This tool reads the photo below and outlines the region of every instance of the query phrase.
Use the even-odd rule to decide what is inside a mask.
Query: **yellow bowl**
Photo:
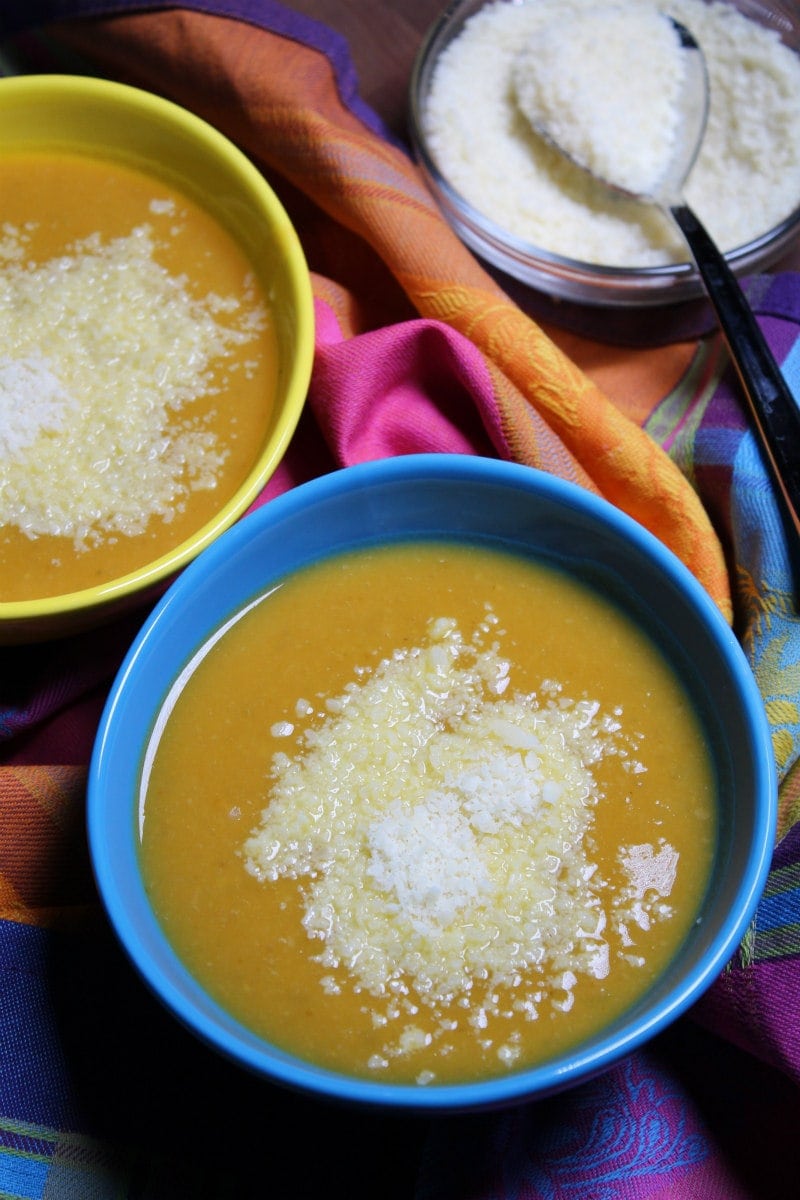
[[[276,392],[269,427],[250,471],[220,510],[190,537],[159,558],[130,573],[86,589],[55,596],[0,602],[0,644],[40,641],[101,624],[157,593],[168,581],[246,511],[273,474],[287,448],[302,412],[311,372],[314,343],[313,299],[308,269],[297,234],[275,193],[249,159],[212,126],[179,106],[140,89],[88,77],[49,75],[11,77],[0,80],[0,164],[4,154],[33,150],[86,154],[141,170],[182,192],[207,212],[237,241],[270,299],[278,356]]]

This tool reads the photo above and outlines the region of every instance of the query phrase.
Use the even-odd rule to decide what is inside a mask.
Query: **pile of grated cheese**
[[[590,835],[601,791],[592,769],[608,755],[619,755],[628,771],[640,772],[635,736],[623,735],[618,714],[604,715],[595,700],[570,701],[553,681],[545,681],[536,695],[513,693],[509,661],[501,655],[498,618],[489,608],[485,619],[468,641],[451,618],[432,621],[423,645],[398,651],[358,677],[318,712],[306,699],[298,700],[293,719],[277,723],[272,735],[295,739],[295,749],[274,755],[267,806],[242,850],[246,869],[260,881],[297,880],[303,903],[303,924],[309,937],[323,943],[316,960],[328,971],[322,986],[334,993],[342,989],[341,969],[356,993],[367,995],[375,1026],[387,1028],[384,1050],[369,1063],[377,1071],[395,1057],[447,1036],[457,1011],[483,1045],[491,1044],[488,1024],[504,1015],[536,1020],[542,1006],[569,1011],[579,976],[605,977],[612,967],[608,936],[613,928],[624,946],[633,945],[632,931],[669,916],[668,897],[677,863],[671,847],[625,847],[620,863],[630,883],[611,897],[590,851]],[[515,1037],[499,1036],[494,1049],[502,1065],[512,1066],[520,1051]],[[512,988],[511,1008],[504,1011],[496,989]],[[416,1018],[425,1009],[434,1030],[422,1031]]]
[[[46,535],[69,537],[79,552],[112,536],[141,534],[153,516],[169,523],[193,490],[213,488],[227,454],[208,423],[187,411],[192,402],[214,392],[214,374],[237,346],[248,345],[264,327],[268,316],[252,291],[241,300],[212,294],[198,300],[191,295],[185,277],[172,275],[156,261],[152,227],[144,223],[125,236],[105,241],[97,233],[73,245],[65,254],[40,264],[25,262],[25,247],[32,231],[4,226],[0,243],[0,525],[14,525],[31,538]]]
[[[569,27],[584,50],[580,87],[569,103],[591,96],[599,123],[602,118],[609,147],[617,135],[622,146],[630,119],[620,127],[603,89],[609,83],[612,62],[627,62],[630,73],[650,64],[654,50],[643,15],[656,9],[674,17],[691,31],[705,55],[710,85],[710,112],[704,143],[686,186],[686,198],[722,249],[728,251],[765,234],[800,207],[800,57],[781,41],[777,32],[752,20],[723,0],[614,0],[614,27],[622,33],[593,45],[579,34],[584,22],[594,23],[600,13],[596,0],[493,0],[469,18],[435,63],[422,120],[428,147],[442,175],[476,209],[501,228],[528,243],[580,261],[642,268],[686,259],[686,247],[673,225],[657,208],[611,196],[533,132],[517,91],[543,29]],[[651,107],[637,116],[643,122],[635,140],[641,145],[648,123],[655,139],[659,114]],[[554,64],[538,61],[535,68],[552,81]]]

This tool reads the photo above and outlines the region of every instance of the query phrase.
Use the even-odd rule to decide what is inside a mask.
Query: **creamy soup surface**
[[[288,578],[249,609],[199,659],[166,704],[140,796],[141,863],[147,890],[169,940],[203,986],[246,1025],[300,1056],[357,1076],[425,1085],[489,1077],[546,1059],[611,1021],[644,993],[687,936],[703,896],[716,844],[716,785],[701,726],[683,688],[653,643],[610,602],[548,566],[478,546],[433,541],[337,556]]]
[[[263,446],[272,418],[277,367],[275,331],[264,291],[242,249],[211,215],[179,191],[135,168],[81,155],[32,152],[4,155],[0,194],[0,601],[27,600],[79,590],[114,580],[168,552],[212,519],[239,487]]]

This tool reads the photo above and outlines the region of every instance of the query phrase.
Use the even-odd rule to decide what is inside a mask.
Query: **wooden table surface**
[[[445,0],[288,0],[288,6],[299,12],[318,19],[337,31],[347,40],[359,79],[361,96],[381,117],[389,128],[398,135],[405,137],[409,82],[414,58],[428,28],[447,7]]]

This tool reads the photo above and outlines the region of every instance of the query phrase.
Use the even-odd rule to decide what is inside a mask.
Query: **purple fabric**
[[[730,1046],[683,1023],[608,1074],[565,1095],[500,1113],[455,1117],[442,1121],[431,1135],[435,1153],[425,1161],[416,1200],[753,1200],[788,1200],[796,1194],[800,1155],[795,1129],[800,1112],[798,1092],[779,1075]]]
[[[241,20],[315,48],[326,54],[334,68],[341,100],[369,127],[384,137],[396,141],[372,108],[363,101],[359,93],[357,76],[346,40],[333,29],[274,0],[186,0],[180,7]],[[59,21],[177,7],[162,0],[6,0],[0,7],[0,39]]]

